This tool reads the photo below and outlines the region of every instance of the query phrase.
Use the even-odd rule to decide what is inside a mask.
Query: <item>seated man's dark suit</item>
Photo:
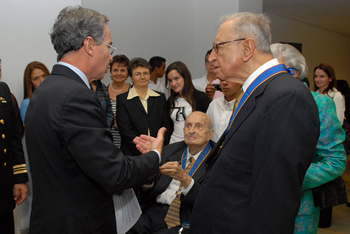
[[[155,182],[153,189],[150,190],[144,201],[140,201],[143,209],[143,213],[138,221],[128,233],[129,234],[133,233],[137,234],[146,233],[177,233],[179,227],[175,227],[169,230],[164,220],[170,205],[157,203],[156,198],[166,190],[172,180],[171,176],[161,175],[158,181]],[[204,161],[193,176],[194,182],[193,186],[186,196],[182,195],[181,194],[180,223],[191,220],[192,208],[200,187],[203,181],[206,170]],[[180,161],[183,154],[186,148],[186,145],[183,140],[182,142],[175,143],[164,147],[162,155],[162,165],[167,162],[172,161]],[[215,143],[210,142],[211,146]]]

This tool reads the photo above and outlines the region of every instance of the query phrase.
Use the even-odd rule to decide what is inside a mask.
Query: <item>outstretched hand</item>
[[[140,135],[140,137],[135,137],[133,141],[136,144],[136,148],[143,154],[147,153],[152,150],[154,150],[158,151],[161,155],[164,143],[164,140],[165,132],[168,130],[164,127],[160,128],[157,135],[157,138],[151,137],[153,136],[144,135]]]

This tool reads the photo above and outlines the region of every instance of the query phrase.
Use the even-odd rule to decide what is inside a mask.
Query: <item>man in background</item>
[[[244,93],[241,89],[241,85],[240,84],[224,81],[220,81],[221,88],[224,96],[220,97],[216,99],[211,102],[208,108],[207,113],[211,118],[214,124],[214,134],[212,138],[213,142],[217,142],[222,135],[226,129],[233,112],[237,109],[238,104]]]
[[[162,57],[158,56],[153,56],[149,61],[150,64],[152,68],[151,69],[151,74],[150,81],[148,87],[153,90],[161,92],[165,94],[167,99],[169,96],[170,90],[168,90],[165,86],[165,78],[161,78],[164,76],[166,64],[166,59]]]
[[[220,80],[219,80],[214,72],[214,69],[213,62],[208,60],[209,57],[211,53],[212,49],[211,49],[206,52],[205,59],[205,65],[207,72],[207,73],[204,77],[192,80],[194,87],[198,90],[207,93],[207,94],[211,100],[213,100],[222,96],[223,96],[223,94],[220,85]]]

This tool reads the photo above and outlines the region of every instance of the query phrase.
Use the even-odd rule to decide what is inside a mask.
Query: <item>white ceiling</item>
[[[350,36],[350,0],[263,0],[263,11],[268,12],[290,18],[326,29]]]

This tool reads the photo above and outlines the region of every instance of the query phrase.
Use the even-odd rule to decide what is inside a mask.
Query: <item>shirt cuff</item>
[[[187,188],[183,188],[181,191],[181,195],[182,193],[185,197],[189,191],[190,191],[194,184],[194,182],[193,178],[191,178],[191,182],[189,186]]]
[[[161,157],[160,153],[156,150],[151,150],[155,152],[156,152],[159,158],[159,163],[161,163]]]

